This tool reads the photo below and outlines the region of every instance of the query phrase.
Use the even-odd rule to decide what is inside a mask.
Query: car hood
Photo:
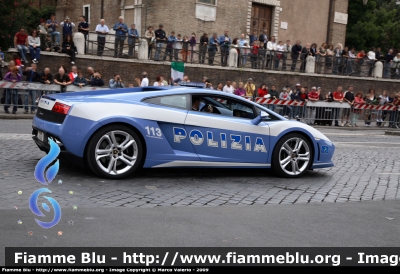
[[[273,136],[279,136],[280,134],[288,129],[294,130],[297,129],[300,131],[306,131],[316,139],[320,139],[325,140],[331,142],[328,137],[316,129],[306,124],[296,121],[291,121],[287,120],[285,121],[281,121],[273,122],[269,124],[270,128],[270,135]]]

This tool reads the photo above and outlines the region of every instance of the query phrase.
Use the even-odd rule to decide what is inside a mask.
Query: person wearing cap
[[[305,122],[310,125],[313,125],[315,122],[316,111],[316,107],[313,107],[307,102],[308,105],[306,109],[306,115]],[[319,101],[319,94],[316,87],[312,87],[311,91],[307,94],[309,103],[310,102],[314,102]]]
[[[224,35],[221,35],[219,38],[219,43],[221,51],[221,64],[222,66],[226,66],[229,53],[229,47],[232,43],[232,39],[230,38],[228,34],[228,30],[225,30]]]
[[[115,32],[114,52],[114,58],[122,57],[124,43],[126,39],[128,31],[128,27],[127,26],[124,22],[124,17],[120,16],[117,23],[116,22],[113,28]]]
[[[246,91],[246,97],[253,97],[255,96],[255,92],[256,88],[254,84],[253,83],[253,79],[251,78],[249,78],[247,82],[244,87],[244,88]]]
[[[286,118],[292,118],[292,108],[290,106],[284,105],[282,109],[280,114]],[[282,90],[282,91],[279,96],[279,99],[285,101],[286,101],[290,100],[290,96],[286,87],[285,86]]]
[[[89,25],[86,21],[86,17],[83,15],[81,15],[79,19],[80,19],[80,21],[78,25],[78,32],[82,33],[84,35],[85,43],[84,51],[86,54],[86,43],[87,37],[89,33]]]
[[[46,48],[46,44],[47,30],[45,24],[45,20],[41,18],[40,23],[37,28],[37,29],[40,39],[41,50],[44,51]]]
[[[156,43],[156,51],[154,59],[155,61],[159,61],[161,56],[160,57],[164,42],[165,44],[167,40],[166,33],[163,29],[163,25],[161,24],[159,25],[159,29],[155,31]]]
[[[51,35],[51,38],[55,37],[55,41],[56,45],[59,45],[60,41],[60,34],[57,30],[58,25],[58,21],[56,20],[56,16],[53,14],[52,14],[50,19],[47,20],[46,24],[47,30],[48,28],[48,33],[52,34]]]
[[[72,36],[72,30],[75,25],[72,21],[71,23],[70,17],[67,16],[64,21],[60,23],[60,27],[61,26],[63,30],[63,35],[65,40],[66,35],[71,34]]]

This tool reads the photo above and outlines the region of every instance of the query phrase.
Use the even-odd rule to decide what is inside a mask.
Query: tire
[[[112,125],[102,128],[93,135],[88,144],[86,152],[86,161],[91,171],[103,178],[112,179],[122,179],[131,176],[137,169],[141,167],[142,159],[144,154],[143,147],[141,140],[134,130],[124,125]]]
[[[279,140],[274,149],[272,157],[272,168],[277,175],[281,177],[290,178],[297,178],[303,176],[309,169],[312,163],[313,159],[313,148],[308,140],[304,135],[296,133],[293,133],[286,135]]]

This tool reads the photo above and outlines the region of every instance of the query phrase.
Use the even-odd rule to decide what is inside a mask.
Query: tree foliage
[[[21,27],[25,28],[29,33],[32,29],[36,29],[40,23],[40,19],[49,19],[51,14],[55,12],[55,7],[42,7],[42,9],[39,9],[33,5],[36,0],[0,0],[0,7],[1,12],[0,23],[1,26],[0,31],[0,47],[6,50],[13,45],[13,38],[16,32],[18,32]]]
[[[384,50],[391,48],[396,48],[397,50],[400,46],[400,6],[396,5],[396,0],[369,0],[367,5],[363,5],[363,0],[349,0],[349,18],[347,28],[346,44],[350,47],[354,47],[358,50],[364,49],[367,50],[372,47],[380,47]]]

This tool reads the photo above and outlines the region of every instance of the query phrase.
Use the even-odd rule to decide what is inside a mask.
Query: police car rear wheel
[[[143,153],[142,144],[140,139],[136,133],[130,128],[123,126],[109,126],[100,130],[94,135],[89,144],[87,154],[87,161],[92,171],[102,177],[112,179],[119,179],[127,177],[136,171],[140,166]]]
[[[294,133],[285,136],[278,142],[274,150],[273,154],[272,167],[275,172],[281,177],[294,178],[299,177],[305,174],[308,170],[312,162],[312,153],[311,146],[309,142],[303,135]]]

